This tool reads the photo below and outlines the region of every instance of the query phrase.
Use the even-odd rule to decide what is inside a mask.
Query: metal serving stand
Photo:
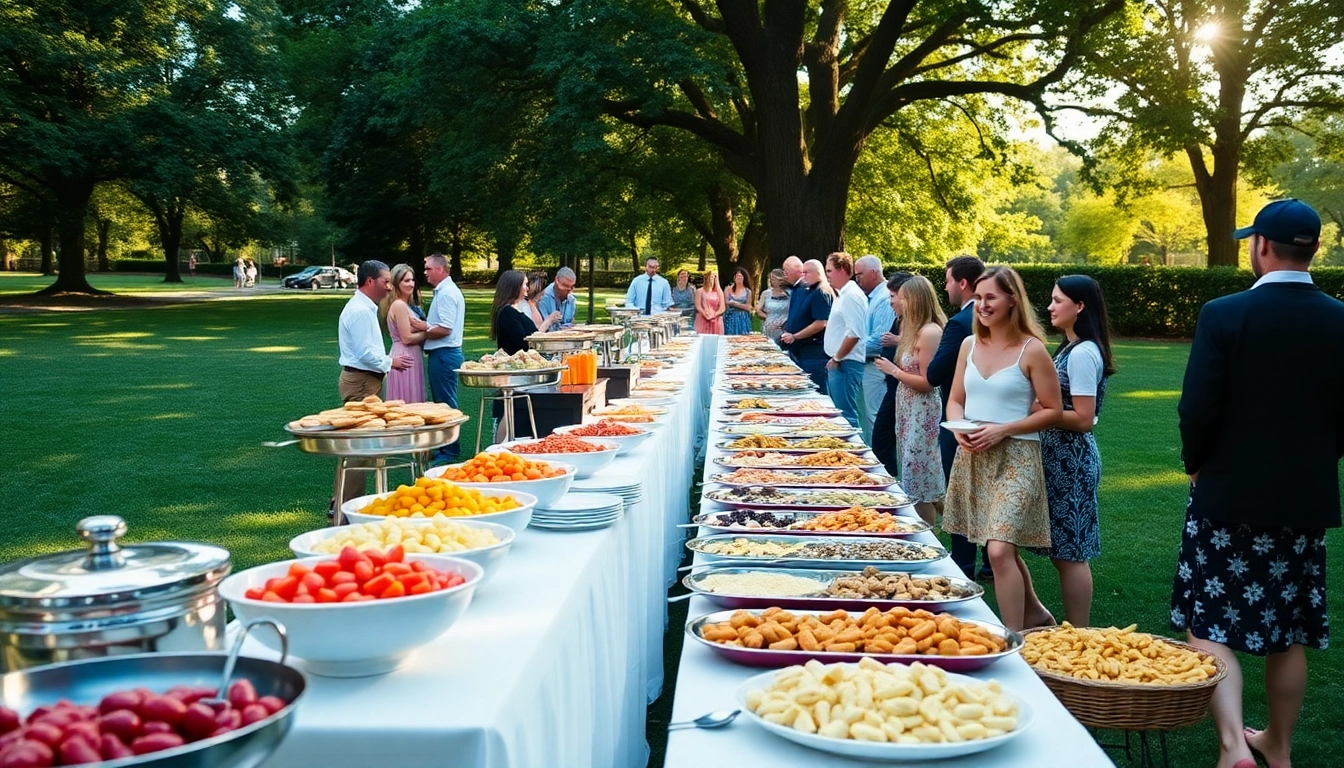
[[[621,324],[626,321],[640,316],[642,312],[639,308],[614,305],[607,305],[605,308],[610,316],[612,324]]]
[[[374,473],[376,493],[387,493],[387,471],[391,468],[410,468],[415,478],[423,475],[425,467],[421,458],[428,452],[458,440],[461,425],[469,419],[463,415],[442,423],[411,427],[365,430],[338,430],[330,428],[297,428],[287,425],[283,428],[295,438],[288,441],[265,443],[269,448],[296,445],[305,453],[337,457],[332,525],[343,525],[341,510],[346,473],[352,471]],[[388,458],[407,455],[411,457],[408,461],[388,462]]]
[[[621,325],[584,325],[574,326],[573,330],[594,334],[595,339],[594,344],[601,357],[601,365],[605,367],[619,364],[622,358],[622,343],[626,329]]]
[[[524,389],[531,387],[558,384],[564,365],[544,368],[495,371],[475,369],[459,369],[455,371],[460,385],[468,387],[499,390],[499,394],[482,394],[478,411],[478,421],[481,427],[477,432],[476,453],[480,451],[482,434],[485,430],[484,410],[487,402],[503,402],[503,415],[501,421],[504,427],[504,440],[509,441],[516,439],[516,426],[514,422],[514,401],[521,400],[526,402],[532,435],[537,436],[535,416],[530,395]]]

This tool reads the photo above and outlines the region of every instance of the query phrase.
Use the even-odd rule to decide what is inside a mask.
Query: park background
[[[601,304],[653,255],[669,272],[746,269],[757,279],[791,253],[813,258],[841,248],[938,278],[946,258],[965,253],[1021,267],[1033,302],[1043,307],[1055,276],[1082,271],[1102,281],[1119,332],[1118,367],[1101,421],[1103,554],[1096,562],[1096,620],[1163,633],[1185,493],[1174,413],[1195,316],[1205,300],[1249,287],[1253,279],[1229,232],[1275,196],[1302,197],[1325,219],[1315,280],[1344,298],[1344,7],[1319,0],[1101,0],[807,2],[803,0],[158,0],[35,0],[0,4],[0,373],[5,401],[0,496],[10,504],[0,561],[75,546],[73,522],[89,513],[123,514],[135,540],[186,538],[228,546],[238,569],[285,556],[289,537],[323,524],[332,468],[322,459],[262,447],[286,421],[335,402],[336,317],[348,291],[295,295],[275,288],[278,278],[308,265],[350,265],[368,258],[419,265],[425,253],[443,251],[469,299],[468,355],[492,350],[486,335],[489,287],[501,269],[579,270],[581,297]],[[1344,744],[1344,660],[1315,652],[1296,756],[1299,766],[1333,765]],[[1172,736],[1173,766],[1210,764],[1215,740],[1207,723]],[[261,287],[235,290],[227,276],[240,256],[262,266]],[[649,736],[657,763],[670,693],[650,709]],[[1047,562],[1032,560],[1043,599],[1058,606],[1057,582]],[[681,637],[675,616],[669,628],[669,692]],[[1246,479],[1272,516],[1276,491]],[[1250,695],[1248,724],[1264,724],[1264,707]],[[1332,572],[1331,612],[1344,604]],[[466,390],[463,408],[475,418],[475,391]]]

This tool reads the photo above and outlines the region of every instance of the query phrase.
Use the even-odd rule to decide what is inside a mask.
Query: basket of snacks
[[[1215,688],[1226,675],[1225,665],[1216,657],[1186,643],[1135,631],[1136,624],[1123,628],[1076,628],[1068,624],[1025,631],[1022,656],[1070,713],[1084,726],[1128,731],[1173,730],[1198,723],[1205,718]]]

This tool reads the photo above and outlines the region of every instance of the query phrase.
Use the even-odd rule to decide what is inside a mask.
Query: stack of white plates
[[[528,527],[570,531],[590,530],[607,527],[621,518],[625,509],[621,496],[608,494],[571,492],[547,509],[535,508]]]
[[[629,480],[615,475],[604,473],[598,473],[589,477],[575,480],[571,487],[573,491],[588,493],[611,494],[622,498],[626,511],[642,500],[642,480]]]

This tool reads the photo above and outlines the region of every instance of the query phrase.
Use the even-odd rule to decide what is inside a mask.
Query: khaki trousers
[[[362,399],[370,395],[379,395],[382,389],[383,379],[375,374],[363,371],[354,372],[341,369],[338,385],[338,392],[343,403]],[[348,472],[343,486],[342,497],[338,503],[367,494],[368,472]],[[351,466],[372,466],[372,461],[352,459],[346,462]]]

